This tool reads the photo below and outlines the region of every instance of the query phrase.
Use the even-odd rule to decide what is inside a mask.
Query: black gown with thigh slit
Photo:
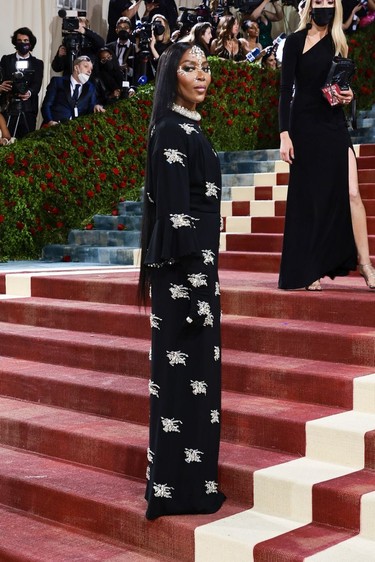
[[[218,255],[220,223],[221,177],[218,157],[196,122],[172,111],[157,124],[150,138],[147,192],[149,211],[154,217],[145,263],[151,268],[152,330],[150,396],[150,438],[148,457],[146,499],[148,503],[146,517],[151,520],[163,515],[202,513],[211,513],[218,510],[225,498],[218,487],[218,460],[220,433],[221,389],[220,291],[218,277]],[[203,290],[200,305],[203,326],[194,326],[185,320],[189,317],[191,299],[196,288]]]
[[[334,49],[331,34],[327,35],[303,54],[307,31],[303,30],[289,35],[284,46],[279,114],[281,131],[288,131],[294,146],[295,157],[290,170],[282,256],[279,283],[280,289],[293,289],[305,287],[320,278],[346,275],[357,267],[357,255],[351,220],[349,193],[348,153],[353,149],[341,104],[331,107],[320,90],[325,83],[334,54]],[[293,98],[293,85],[295,89]]]

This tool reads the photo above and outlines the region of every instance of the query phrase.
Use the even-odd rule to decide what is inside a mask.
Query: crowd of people
[[[0,62],[0,109],[5,122],[0,121],[2,136],[1,144],[6,144],[6,139],[13,137],[19,138],[36,129],[39,106],[41,109],[43,126],[52,126],[82,115],[105,111],[105,107],[123,97],[132,96],[138,86],[154,80],[160,56],[172,43],[182,41],[198,45],[207,56],[211,55],[234,61],[261,64],[264,68],[276,69],[281,63],[284,33],[275,38],[272,29],[273,24],[282,20],[284,16],[282,0],[239,1],[231,3],[204,2],[194,9],[183,8],[179,16],[175,0],[110,0],[108,12],[108,31],[106,40],[90,28],[90,23],[86,17],[71,18],[63,32],[63,39],[51,63],[52,70],[62,75],[52,77],[41,105],[38,100],[43,78],[44,63],[32,55],[37,39],[29,28],[23,27],[16,30],[11,39],[16,53],[3,56]],[[359,25],[367,25],[375,12],[375,0],[343,0],[343,29],[350,34]],[[302,0],[296,9],[302,10],[306,0]],[[143,13],[141,18],[138,13],[142,7]]]

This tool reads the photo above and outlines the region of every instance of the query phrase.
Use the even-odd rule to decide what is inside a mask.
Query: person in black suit
[[[137,50],[137,46],[132,40],[132,27],[130,19],[126,17],[122,17],[117,21],[116,30],[117,40],[106,45],[114,54],[122,72],[124,77],[124,80],[129,82],[129,85],[134,86],[134,71],[135,57]]]
[[[136,22],[138,15],[137,11],[141,4],[143,0],[110,0],[108,10],[108,32],[106,40],[107,45],[112,42],[116,41],[117,37],[116,30],[115,28],[120,17],[126,17],[130,19],[132,27],[135,28]]]
[[[98,71],[97,60],[97,53],[105,44],[104,39],[90,28],[90,23],[87,17],[78,17],[79,26],[74,32],[65,34],[63,38],[63,44],[59,46],[58,50],[51,64],[52,68],[55,72],[62,72],[64,76],[69,76],[73,70],[73,60],[79,56],[88,56],[93,63],[93,71],[91,81]]]
[[[94,84],[88,81],[92,72],[93,65],[89,57],[85,56],[81,56],[74,60],[73,65],[73,74],[69,77],[53,77],[48,85],[41,109],[44,126],[51,126],[56,125],[77,117],[95,112],[104,112],[105,110],[101,105],[97,104],[96,92]]]
[[[8,97],[5,113],[9,130],[12,135],[18,138],[22,137],[29,132],[34,131],[36,127],[36,122],[39,106],[38,101],[38,97],[42,82],[44,66],[43,61],[31,55],[36,44],[37,40],[30,29],[25,26],[16,30],[11,39],[17,53],[2,56],[0,63],[2,74],[2,82],[0,85],[0,91]]]

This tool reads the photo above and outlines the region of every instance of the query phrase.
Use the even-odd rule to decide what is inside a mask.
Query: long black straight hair
[[[181,59],[184,53],[192,47],[191,43],[183,42],[177,42],[168,47],[164,52],[159,59],[155,81],[155,86],[153,102],[153,107],[150,120],[148,134],[148,147],[150,144],[150,139],[154,127],[159,121],[163,119],[171,108],[176,98],[178,81],[177,78],[177,70]],[[143,215],[141,237],[141,256],[140,271],[138,287],[138,301],[140,306],[146,304],[148,296],[150,284],[150,267],[147,267],[144,263],[150,239],[155,222],[155,205],[150,203],[148,196],[150,179],[151,159],[150,150],[147,154],[146,172],[143,202]]]

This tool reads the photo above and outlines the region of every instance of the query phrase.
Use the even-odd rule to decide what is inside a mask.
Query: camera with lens
[[[149,50],[149,42],[151,38],[152,34],[152,24],[148,22],[138,21],[135,29],[132,33],[132,38],[138,38],[139,42],[139,47],[141,51],[145,51]]]
[[[58,12],[59,17],[62,18],[62,34],[63,38],[62,42],[68,51],[77,57],[82,48],[86,46],[87,41],[85,36],[77,31],[80,25],[79,18],[82,17],[86,17],[86,12],[84,11],[60,9]]]
[[[34,74],[34,70],[28,69],[28,61],[16,61],[16,70],[12,74],[12,86],[11,95],[15,100],[18,96],[26,94],[28,92],[31,79],[32,75]]]

